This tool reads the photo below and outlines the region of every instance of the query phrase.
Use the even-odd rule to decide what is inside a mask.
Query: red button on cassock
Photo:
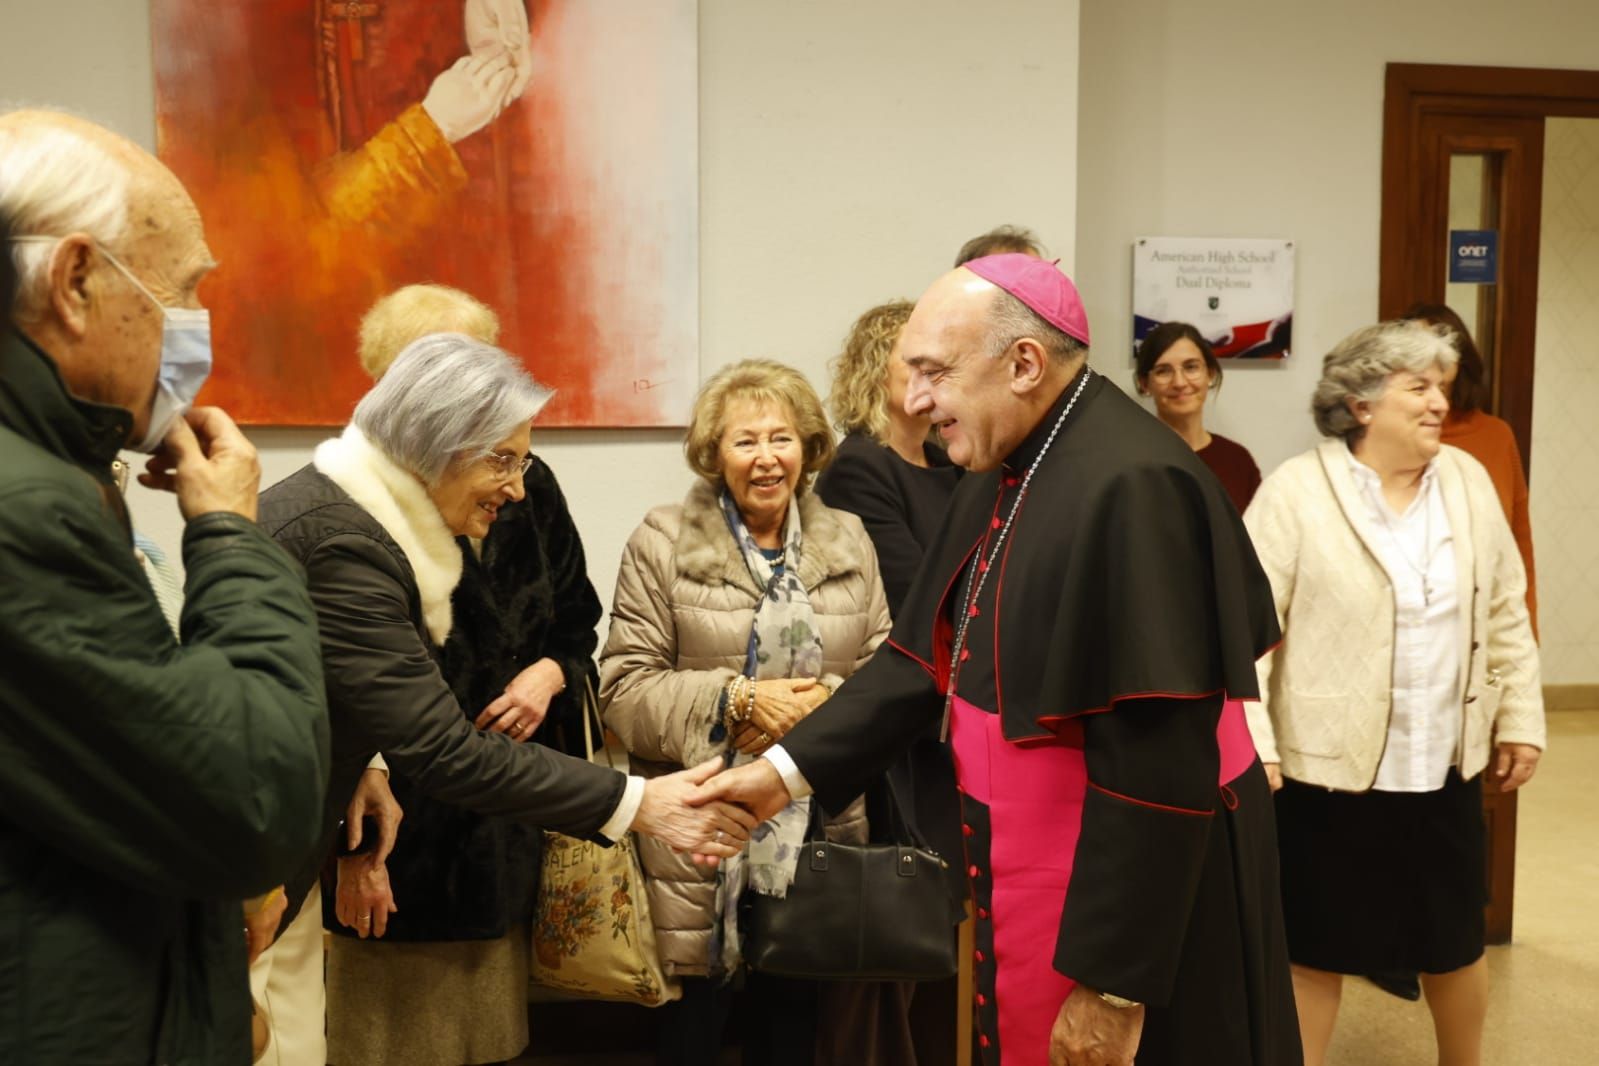
[[[978,1006],[985,1006],[987,1002],[986,996],[981,993],[978,993],[975,998]]]
[[[1003,525],[1002,521],[996,516],[991,519],[991,528],[998,529]]]
[[[969,876],[974,877],[978,877],[980,874],[979,868],[972,864],[968,869]]]
[[[979,1035],[979,1043],[981,1047],[986,1048],[990,1046],[990,1042],[986,1035]]]
[[[967,661],[970,657],[970,650],[964,647],[961,652],[960,659],[961,663]]]
[[[974,951],[974,957],[976,962],[981,963],[985,961],[985,957],[981,950]]]
[[[968,824],[963,824],[962,829],[964,835],[969,837],[974,834],[974,829]]]
[[[988,911],[983,908],[979,908],[977,912],[977,917],[982,920],[988,920],[990,915]]]

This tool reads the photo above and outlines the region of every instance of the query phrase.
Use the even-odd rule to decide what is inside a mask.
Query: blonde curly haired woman
[[[842,352],[830,363],[833,377],[828,402],[837,428],[844,434],[833,463],[817,478],[817,492],[829,506],[859,515],[876,550],[891,611],[897,611],[918,568],[924,548],[938,527],[961,472],[929,438],[929,419],[905,412],[904,402],[909,369],[894,353],[898,338],[915,305],[908,300],[895,300],[875,306],[862,314],[851,327]]]
[[[840,354],[833,361],[829,403],[837,428],[845,434],[834,460],[817,478],[817,493],[828,506],[860,516],[876,552],[890,611],[897,614],[915,576],[925,549],[938,529],[962,473],[929,438],[930,421],[925,417],[907,414],[904,401],[910,371],[896,353],[897,340],[915,304],[896,299],[868,309],[852,325]],[[892,767],[887,776],[900,812],[941,855],[962,855],[959,810],[952,758],[933,730]],[[888,987],[878,1004],[879,1063],[939,1062],[954,1044],[957,991],[953,980],[918,987],[910,982]],[[867,792],[869,825],[889,826],[887,788],[877,787]],[[967,894],[962,863],[951,863],[951,891],[961,899]]]

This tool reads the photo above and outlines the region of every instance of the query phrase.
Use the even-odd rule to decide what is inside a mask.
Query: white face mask
[[[110,252],[101,247],[101,252],[140,292],[161,310],[163,317],[163,333],[157,392],[154,398],[145,435],[140,441],[128,444],[132,450],[150,454],[157,450],[173,422],[187,411],[210,374],[213,362],[209,311],[202,309],[175,308],[165,306]]]
[[[157,450],[174,420],[187,411],[208,377],[213,365],[209,311],[202,309],[174,308],[165,306],[108,250],[98,245],[100,252],[163,314],[163,335],[157,387],[145,435],[140,441],[128,443],[130,449],[149,454]],[[16,242],[55,242],[61,238],[38,235],[23,235],[10,238]]]

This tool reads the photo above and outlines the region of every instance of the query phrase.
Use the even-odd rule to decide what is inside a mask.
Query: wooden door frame
[[[1439,169],[1446,168],[1448,151],[1422,133],[1438,117],[1454,117],[1482,125],[1481,149],[1502,149],[1516,140],[1512,131],[1521,130],[1521,150],[1511,161],[1520,170],[1514,183],[1506,181],[1500,204],[1501,284],[1504,291],[1504,332],[1497,337],[1496,352],[1517,354],[1494,375],[1495,410],[1510,423],[1529,472],[1531,459],[1532,390],[1542,183],[1542,121],[1550,117],[1599,117],[1599,71],[1435,65],[1394,63],[1386,67],[1384,111],[1378,317],[1394,318],[1416,301],[1443,303],[1445,275],[1440,239],[1446,237],[1446,173],[1440,182]],[[1470,151],[1473,143],[1465,136],[1451,137],[1447,148]]]
[[[1599,71],[1433,65],[1392,63],[1386,67],[1384,109],[1379,280],[1379,318],[1395,318],[1414,302],[1444,303],[1449,158],[1455,153],[1484,152],[1502,154],[1505,169],[1496,189],[1500,243],[1498,306],[1491,320],[1495,331],[1494,410],[1512,426],[1530,480],[1533,380],[1543,175],[1543,128],[1549,117],[1599,117]],[[1485,782],[1484,813],[1488,857],[1486,926],[1489,943],[1509,942],[1513,926],[1516,793],[1500,794]]]
[[[1406,203],[1423,194],[1416,183],[1423,170],[1423,145],[1418,133],[1425,114],[1452,114],[1479,117],[1599,117],[1599,71],[1391,63],[1386,66],[1384,107],[1379,299],[1379,316],[1386,318],[1401,313],[1413,297],[1411,264],[1425,251],[1412,243],[1417,234],[1409,219],[1419,212],[1395,211],[1396,206]]]

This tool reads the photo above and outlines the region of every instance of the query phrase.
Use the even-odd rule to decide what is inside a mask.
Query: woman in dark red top
[[[1209,392],[1220,387],[1223,372],[1209,342],[1191,324],[1173,321],[1158,326],[1143,339],[1135,355],[1135,372],[1139,393],[1153,397],[1157,416],[1181,436],[1215,474],[1240,514],[1246,509],[1261,481],[1260,471],[1246,447],[1203,428],[1203,408]]]

